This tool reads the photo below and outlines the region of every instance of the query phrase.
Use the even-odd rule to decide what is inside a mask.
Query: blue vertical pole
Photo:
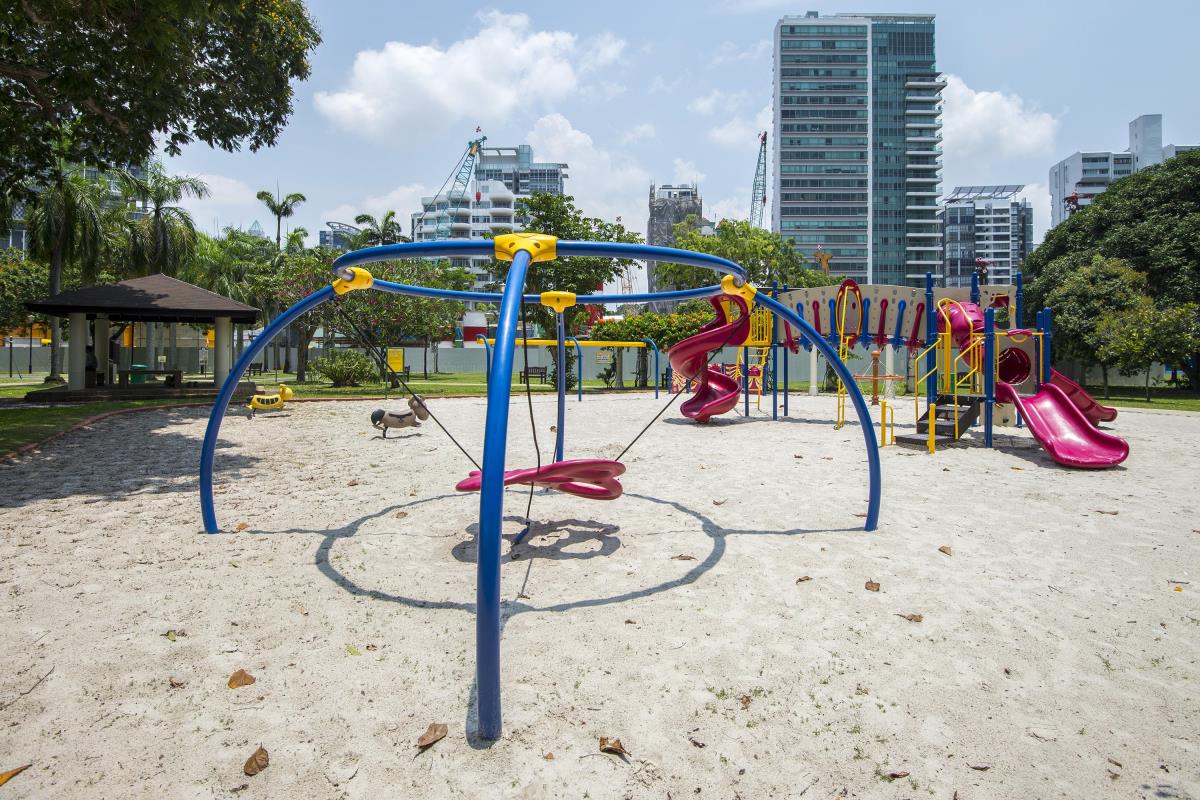
[[[993,423],[995,395],[996,349],[995,322],[995,308],[987,308],[984,315],[984,362],[985,366],[984,385],[985,402],[984,411],[984,434],[985,446],[989,448],[993,447]]]
[[[970,302],[977,305],[979,304],[981,295],[979,281],[979,276],[977,272],[972,271],[971,276]]]
[[[558,363],[557,376],[557,421],[556,432],[555,461],[563,461],[565,430],[565,401],[567,377],[565,334],[565,321],[563,312],[556,312],[557,354]]]
[[[489,382],[481,476],[480,511],[477,564],[476,643],[477,656],[476,673],[479,734],[483,739],[494,740],[501,736],[502,726],[500,675],[500,642],[501,628],[500,593],[501,543],[505,464],[513,363],[518,315],[531,258],[529,251],[519,250],[514,256],[507,275],[496,330],[493,372],[497,380]]]
[[[937,323],[934,305],[934,293],[932,272],[927,272],[925,276],[926,290],[926,339],[925,346],[929,347],[937,340]],[[926,359],[926,369],[929,373],[926,383],[927,402],[931,404],[935,401],[938,377],[935,370],[937,354],[935,348],[929,350]]]
[[[777,362],[779,350],[777,343],[777,327],[776,316],[771,314],[771,344],[770,355],[772,390],[772,420],[778,420],[778,367]],[[778,284],[773,281],[771,297],[778,299]]]
[[[785,346],[782,351],[783,385],[784,390],[783,395],[783,413],[784,417],[789,417],[789,395],[790,391],[789,374],[790,349]],[[785,284],[782,291],[786,294],[789,290],[789,287]]]
[[[1023,299],[1023,275],[1019,270],[1016,274],[1015,308],[1010,325],[1011,328],[1020,328],[1022,323]]]
[[[640,340],[653,350],[654,356],[654,380],[655,398],[659,399],[659,377],[660,355],[657,345],[652,339],[646,338]]]
[[[1052,370],[1052,321],[1050,308],[1045,308],[1042,313],[1043,345],[1043,375],[1046,382],[1050,382]]]
[[[1034,370],[1034,378],[1036,390],[1040,391],[1042,380],[1042,370],[1045,365],[1045,337],[1043,336],[1040,341],[1040,345],[1036,348],[1036,352],[1039,362]],[[1044,315],[1042,310],[1035,313],[1035,330],[1039,331],[1043,331],[1044,321]]]

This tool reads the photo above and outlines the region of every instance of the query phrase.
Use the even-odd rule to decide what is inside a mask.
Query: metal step
[[[955,429],[954,419],[945,420],[939,418],[936,424],[935,430],[937,435],[944,435],[953,436]],[[927,420],[923,419],[917,422],[916,429],[919,434],[927,434],[928,430]],[[960,435],[965,434],[970,427],[970,425],[960,421],[958,430]]]
[[[897,434],[894,440],[897,444],[924,449],[928,447],[928,438],[927,434]],[[934,434],[935,447],[939,448],[957,444],[961,444],[961,440],[955,440],[953,436]]]

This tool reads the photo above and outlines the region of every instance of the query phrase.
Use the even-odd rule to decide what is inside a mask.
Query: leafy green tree
[[[21,251],[14,249],[0,250],[0,330],[9,330],[25,327],[29,312],[24,303],[44,297],[49,278],[49,270],[45,264],[37,260],[25,257]]]
[[[276,220],[276,250],[282,250],[282,219],[293,216],[297,207],[306,201],[306,196],[300,193],[290,193],[285,196],[275,195],[265,189],[256,193],[256,198],[262,202]]]
[[[710,235],[706,235],[698,228],[696,217],[690,217],[674,227],[675,247],[725,258],[745,267],[750,281],[757,286],[768,287],[774,282],[791,287],[811,287],[838,284],[841,279],[804,266],[794,247],[778,234],[753,226],[746,220],[721,220]],[[679,264],[658,263],[658,273],[661,283],[682,288],[692,288],[714,284],[719,278],[711,270]]]
[[[1090,264],[1095,256],[1120,259],[1146,277],[1146,291],[1161,309],[1200,301],[1200,152],[1188,152],[1115,182],[1085,207],[1048,232],[1043,242],[1025,261],[1027,307],[1036,308],[1050,304],[1050,294],[1076,270]],[[1200,353],[1193,353],[1187,361],[1192,386],[1200,386]]]
[[[377,377],[376,368],[370,359],[361,353],[349,350],[343,350],[334,352],[313,362],[311,369],[313,373],[331,382],[333,387],[359,386],[372,380]]]
[[[150,163],[144,177],[138,177],[127,171],[119,171],[117,179],[123,194],[144,204],[147,211],[137,219],[129,220],[129,254],[131,260],[144,275],[158,272],[173,276],[195,252],[197,232],[191,214],[178,204],[186,198],[204,198],[209,192],[207,185],[202,179],[192,176],[177,176],[167,173],[161,162]]]
[[[161,145],[173,156],[194,139],[232,152],[246,143],[252,151],[274,144],[293,107],[293,81],[306,79],[310,72],[309,54],[321,39],[301,0],[159,0],[150,6],[143,3],[80,3],[75,0],[25,0],[0,5],[0,185],[24,187],[28,198],[34,185],[52,181],[59,159],[106,168],[145,161]],[[61,153],[54,144],[63,130],[70,132],[68,150]]]
[[[393,210],[387,210],[380,219],[376,219],[373,215],[364,213],[355,216],[355,223],[363,227],[359,234],[355,236],[355,249],[365,247],[391,244],[412,241],[403,234],[403,226],[397,219],[397,213]]]
[[[1150,371],[1154,363],[1161,363],[1167,366],[1178,366],[1200,348],[1200,306],[1192,303],[1158,309],[1149,298],[1143,297],[1121,312],[1106,314],[1097,324],[1098,358],[1112,364],[1128,377],[1141,370],[1145,370],[1145,400],[1150,401]]]
[[[1135,307],[1139,303],[1146,286],[1146,276],[1132,268],[1122,260],[1095,255],[1087,265],[1072,271],[1046,296],[1046,303],[1053,311],[1053,352],[1058,355],[1066,354],[1079,360],[1085,369],[1094,364],[1099,365],[1102,371],[1104,395],[1107,399],[1109,387],[1108,371],[1112,364],[1100,350],[1101,340],[1098,334],[1098,327],[1102,318],[1110,314],[1120,314]]]
[[[705,308],[667,314],[644,313],[622,319],[602,322],[592,328],[591,338],[596,341],[638,341],[650,338],[664,353],[681,340],[697,334],[704,325],[712,321],[714,314],[710,304],[703,300]],[[644,387],[647,383],[649,353],[645,350],[638,350],[637,385]],[[623,387],[622,370],[623,352],[615,348],[617,358],[614,373],[614,381],[618,388]]]

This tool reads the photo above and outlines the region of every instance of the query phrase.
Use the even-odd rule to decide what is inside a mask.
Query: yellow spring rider
[[[277,393],[272,395],[256,394],[251,397],[248,407],[252,419],[257,411],[275,411],[283,409],[286,402],[294,398],[294,390],[283,384],[279,384]]]

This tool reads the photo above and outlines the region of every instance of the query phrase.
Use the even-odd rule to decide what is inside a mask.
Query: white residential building
[[[971,286],[971,274],[986,267],[987,284],[1009,284],[1015,280],[1015,275],[1032,249],[1032,207],[1028,200],[1017,197],[1025,186],[1019,185],[957,187],[945,198],[943,210],[944,232],[944,286],[949,287]]]

